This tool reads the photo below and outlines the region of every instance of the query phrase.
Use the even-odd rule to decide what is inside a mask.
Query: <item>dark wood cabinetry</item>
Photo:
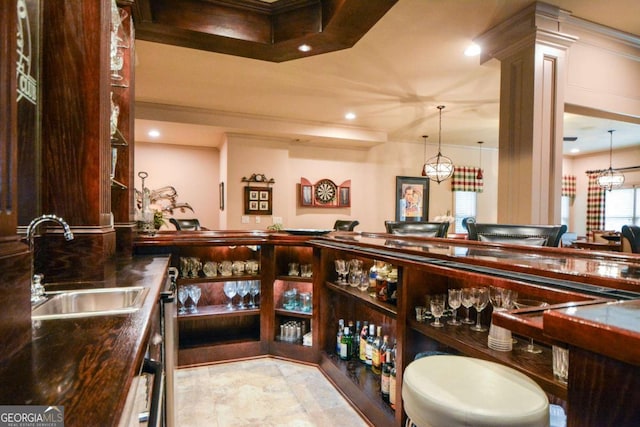
[[[248,259],[251,245],[259,246],[261,292],[259,309],[229,313],[225,309],[204,308],[200,314],[184,316],[180,323],[182,364],[203,363],[266,354],[317,364],[331,380],[374,425],[402,425],[405,419],[401,398],[397,400],[395,411],[382,399],[379,377],[357,360],[342,361],[336,354],[336,335],[339,319],[371,322],[396,341],[396,396],[401,396],[402,375],[405,367],[421,353],[435,351],[478,358],[509,366],[529,376],[546,391],[552,403],[563,405],[569,411],[570,419],[587,419],[581,413],[588,413],[590,409],[575,401],[581,387],[569,371],[569,386],[555,379],[552,370],[552,344],[567,344],[555,335],[547,335],[543,318],[550,311],[587,307],[619,299],[633,300],[640,298],[640,280],[637,257],[599,254],[595,257],[583,251],[545,248],[538,249],[507,247],[455,240],[398,238],[389,239],[389,235],[336,233],[317,238],[302,238],[275,233],[193,232],[183,233],[165,232],[153,237],[141,237],[136,242],[137,251],[169,251],[174,254],[173,263],[177,265],[179,256],[238,258],[229,251],[246,251],[238,259]],[[446,293],[448,288],[465,288],[494,286],[516,291],[520,298],[543,300],[550,305],[545,308],[524,308],[494,315],[490,305],[481,312],[481,321],[485,326],[492,322],[511,330],[516,341],[512,351],[502,352],[488,348],[488,332],[477,332],[464,325],[437,328],[415,319],[415,306],[425,305],[426,295]],[[360,259],[366,271],[376,260],[391,264],[398,270],[397,303],[382,302],[356,287],[337,283],[335,259]],[[312,330],[312,347],[282,340],[280,325],[288,322],[303,323]],[[308,312],[286,306],[285,291],[312,292],[312,309]],[[289,263],[311,264],[313,276],[309,278],[289,273]],[[183,284],[207,282],[207,286],[220,286],[219,278],[180,279]],[[524,348],[531,337],[544,350],[539,354],[527,353]],[[223,297],[219,295],[206,297],[208,304]],[[612,265],[616,266],[617,275],[610,275]],[[464,308],[459,308],[459,318],[465,315]],[[477,314],[472,307],[471,318]]]

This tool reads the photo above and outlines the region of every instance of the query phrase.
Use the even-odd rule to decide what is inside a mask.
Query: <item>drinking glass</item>
[[[473,305],[473,288],[463,288],[461,291],[461,303],[466,309],[466,317],[461,322],[465,324],[473,325],[475,323],[470,317],[470,309]]]
[[[260,281],[258,280],[251,280],[250,283],[249,291],[250,297],[250,302],[249,306],[250,308],[254,308],[256,307],[255,300],[255,296],[259,294],[260,292]]]
[[[347,271],[346,268],[346,261],[343,259],[336,259],[335,262],[335,268],[336,272],[338,275],[337,283],[343,285],[341,284],[346,284],[346,280],[343,278]]]
[[[364,273],[360,275],[360,281],[358,285],[358,289],[363,292],[367,291],[369,288],[369,279],[368,275],[363,272]]]
[[[179,309],[178,313],[181,314],[186,314],[187,310],[185,306],[185,303],[189,296],[188,290],[186,287],[182,286],[178,288],[178,299],[181,304],[181,306]]]
[[[452,315],[452,319],[446,323],[450,325],[457,326],[462,324],[457,318],[457,310],[461,305],[461,289],[448,289],[448,303],[451,308],[453,312]]]
[[[225,294],[229,299],[229,301],[227,305],[227,309],[230,310],[234,310],[233,306],[232,301],[237,292],[237,286],[236,282],[232,281],[226,281],[228,282],[224,282],[223,289]]]
[[[445,306],[445,295],[440,294],[430,296],[430,304],[431,312],[435,319],[435,321],[431,323],[431,326],[439,328],[444,326],[444,324],[440,322],[440,317],[443,315]]]
[[[482,326],[480,319],[482,310],[486,307],[489,301],[489,293],[487,288],[482,287],[480,288],[474,288],[473,297],[473,305],[477,312],[477,321],[475,325],[470,328],[475,331],[482,332],[489,330],[486,326]]]
[[[244,297],[248,294],[250,289],[250,285],[249,281],[239,281],[237,284],[237,293],[240,297],[240,303],[238,304],[238,308],[241,309],[245,309],[246,307],[244,303]]]
[[[540,307],[544,307],[548,305],[547,302],[528,299],[517,299],[513,301],[515,307],[519,309],[523,308]],[[524,351],[534,354],[538,354],[542,352],[542,349],[534,345],[534,339],[530,338],[527,346]]]
[[[201,296],[201,289],[199,286],[193,285],[188,287],[188,294],[192,300],[194,304],[190,309],[190,313],[198,313],[197,305],[199,300]]]

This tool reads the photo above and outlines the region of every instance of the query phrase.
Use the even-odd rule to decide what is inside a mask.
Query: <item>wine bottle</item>
[[[340,354],[341,337],[342,337],[344,329],[344,319],[339,319],[339,323],[336,338],[336,354]]]
[[[384,361],[382,368],[381,379],[381,393],[383,401],[389,404],[390,398],[390,377],[391,373],[392,363],[391,349],[387,347],[385,352]]]
[[[395,410],[396,396],[396,366],[395,361],[396,360],[392,359],[392,364],[390,372],[389,387],[389,403],[391,408]]]
[[[368,333],[368,330],[369,326],[368,321],[364,321],[363,324],[362,330],[360,332],[359,353],[359,357],[360,361],[364,364],[366,364],[366,345]]]
[[[366,347],[366,364],[368,368],[371,368],[372,366],[373,347],[375,339],[375,325],[370,323],[369,328],[369,332],[367,336]]]
[[[350,360],[352,351],[352,339],[350,329],[347,325],[344,329],[343,333],[341,337],[339,358],[343,360]]]
[[[382,335],[381,337],[382,331],[382,327],[378,325],[376,336],[372,345],[372,364],[371,368],[373,373],[377,375],[381,375],[381,369],[383,354],[381,354],[381,350],[383,342]]]
[[[360,347],[361,322],[361,321],[357,320],[355,328],[352,333],[352,346],[353,352],[352,357],[357,360],[359,359]]]

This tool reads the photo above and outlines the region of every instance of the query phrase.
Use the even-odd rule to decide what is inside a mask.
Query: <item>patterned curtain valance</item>
[[[597,183],[598,174],[590,174],[588,180],[587,208],[586,217],[586,228],[587,232],[594,230],[600,230],[604,229],[605,190]]]
[[[455,166],[451,182],[452,191],[460,191],[483,192],[483,178],[478,178],[478,174],[479,168],[475,167],[459,166]]]
[[[562,175],[562,196],[566,196],[572,198],[576,198],[576,176],[572,175]]]

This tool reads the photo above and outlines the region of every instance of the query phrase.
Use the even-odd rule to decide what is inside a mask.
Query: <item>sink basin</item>
[[[124,287],[120,288],[106,288],[64,291],[49,293],[46,301],[32,309],[32,320],[81,317],[119,314],[135,312],[141,308],[148,292],[148,288],[140,287]]]

